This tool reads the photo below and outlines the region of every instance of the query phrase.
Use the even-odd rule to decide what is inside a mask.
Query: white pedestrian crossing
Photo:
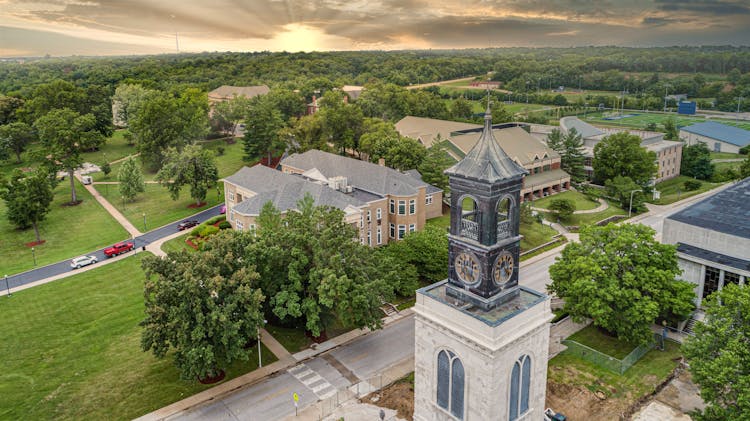
[[[336,388],[323,377],[302,363],[294,367],[287,370],[287,372],[293,376],[311,390],[312,390],[319,399],[325,399],[336,394]]]

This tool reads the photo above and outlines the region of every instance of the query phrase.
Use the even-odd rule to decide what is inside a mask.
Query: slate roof
[[[681,128],[680,130],[714,139],[737,146],[742,147],[746,146],[750,144],[750,131],[727,125],[715,122],[704,122]]]
[[[577,132],[585,139],[586,138],[594,137],[604,135],[605,132],[585,122],[574,116],[564,117],[560,119],[560,125],[565,132],[569,132],[571,129],[575,128]]]
[[[395,124],[395,128],[400,135],[419,140],[425,147],[431,147],[434,142],[434,138],[439,134],[442,139],[446,139],[450,137],[452,132],[469,129],[482,128],[478,124],[458,122],[411,116],[406,116],[400,120]]]
[[[677,251],[685,254],[709,261],[714,262],[742,270],[746,271],[750,271],[750,261],[743,259],[737,258],[719,253],[701,248],[682,243],[677,243]]]
[[[528,171],[508,156],[499,145],[493,134],[490,109],[485,112],[484,128],[477,143],[466,155],[462,160],[444,172],[450,176],[457,176],[470,179],[492,183],[504,180],[523,177]]]
[[[223,85],[218,88],[213,90],[208,93],[209,98],[210,97],[225,99],[232,99],[234,96],[252,98],[256,96],[267,94],[271,89],[266,85],[252,86],[243,86],[245,87],[237,86]]]
[[[668,217],[669,219],[727,234],[744,238],[750,238],[750,177],[749,177],[726,189],[680,211]]]
[[[234,174],[224,179],[258,194],[250,197],[233,207],[234,211],[246,215],[258,215],[265,204],[270,201],[281,212],[296,208],[297,202],[304,197],[306,193],[310,194],[316,205],[327,205],[344,210],[348,207],[359,207],[366,204],[355,197],[330,188],[326,185],[307,180],[299,176],[288,174],[260,165],[249,168],[244,167]]]
[[[295,153],[282,160],[281,164],[305,171],[316,169],[327,178],[338,176],[347,177],[348,184],[358,189],[380,195],[409,196],[417,193],[418,188],[425,187],[428,194],[443,191],[411,176],[390,168],[367,162],[330,153],[317,150],[310,150],[301,154]]]
[[[557,152],[547,146],[541,141],[527,132],[522,127],[508,127],[510,128],[493,129],[493,136],[507,155],[518,162],[522,165],[528,165],[541,160],[546,160],[559,158],[560,156]],[[449,140],[465,154],[473,148],[476,144],[482,133],[469,133],[451,137]]]

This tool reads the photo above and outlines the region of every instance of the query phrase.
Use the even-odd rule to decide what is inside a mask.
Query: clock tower
[[[451,191],[451,219],[449,235],[449,269],[447,279],[418,290],[415,311],[415,421],[470,420],[534,420],[543,418],[549,338],[550,301],[547,295],[519,285],[519,217],[520,195],[524,176],[529,173],[505,153],[494,137],[489,108],[485,115],[484,127],[476,144],[462,160],[447,170]]]
[[[457,294],[476,301],[478,305],[489,308],[501,302],[500,297],[512,294],[517,291],[520,235],[519,230],[519,216],[520,194],[524,176],[529,172],[509,157],[501,148],[492,133],[491,115],[488,109],[485,115],[484,128],[474,148],[459,162],[447,170],[451,192],[451,219],[449,239],[449,283]]]

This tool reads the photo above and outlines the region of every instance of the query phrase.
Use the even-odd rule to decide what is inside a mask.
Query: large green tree
[[[646,343],[654,338],[650,327],[658,317],[681,320],[687,317],[694,308],[693,284],[675,278],[682,273],[677,264],[676,246],[663,244],[654,239],[655,231],[647,226],[636,224],[608,225],[604,227],[588,226],[583,228],[580,234],[580,242],[569,243],[549,270],[552,282],[549,286],[550,292],[565,300],[564,309],[577,321],[587,318],[592,319],[594,325],[601,327],[628,341]]]
[[[101,133],[96,129],[96,121],[93,115],[89,114],[82,115],[67,108],[54,110],[36,120],[34,126],[43,145],[47,161],[51,168],[64,169],[68,172],[71,190],[71,204],[78,203],[75,188],[74,172],[83,162],[82,153],[100,146],[105,140]]]
[[[143,174],[140,165],[135,157],[131,156],[123,162],[118,172],[119,192],[124,199],[131,201],[135,198],[137,194],[145,192],[145,184]]]
[[[199,206],[205,199],[210,188],[214,187],[218,179],[218,170],[213,152],[205,149],[198,145],[188,145],[181,151],[171,147],[166,154],[164,164],[157,174],[156,179],[161,184],[168,189],[173,200],[177,200],[183,186],[189,186],[191,196]]]
[[[583,145],[582,137],[575,128],[571,129],[568,133],[563,134],[561,130],[556,128],[551,131],[547,138],[547,146],[557,152],[561,157],[561,168],[569,174],[573,182],[582,182],[585,178],[584,164]]]
[[[656,156],[654,152],[648,151],[640,146],[641,138],[623,131],[606,137],[594,147],[594,158],[593,162],[594,180],[601,185],[607,180],[612,179],[617,176],[628,177],[642,187],[646,187],[655,176],[657,171]]]
[[[448,177],[444,171],[456,162],[448,153],[448,141],[437,138],[430,148],[428,148],[424,158],[417,168],[422,176],[422,180],[441,189],[445,192],[449,191]]]
[[[190,253],[186,251],[170,252],[166,258],[151,256],[145,257],[142,264],[147,276],[144,291],[146,318],[140,323],[143,328],[141,345],[144,351],[151,351],[159,358],[165,357],[170,350],[174,351],[174,361],[183,379],[203,379],[217,376],[235,361],[248,359],[246,344],[257,337],[258,328],[263,321],[262,304],[265,298],[259,287],[259,274],[243,263],[242,254],[249,239],[241,233],[224,232],[219,234],[204,244],[203,250],[197,253]]]
[[[118,124],[128,126],[131,117],[136,115],[139,109],[153,91],[137,84],[129,84],[125,83],[120,85],[116,88],[112,99],[113,105],[114,120]]]
[[[708,406],[693,417],[702,421],[715,421],[749,419],[750,415],[750,342],[750,287],[727,283],[722,290],[713,294],[701,304],[706,314],[704,321],[695,324],[694,333],[683,345],[682,350],[688,362],[693,381],[699,385],[701,398]]]
[[[333,144],[335,149],[340,153],[345,153],[346,149],[359,150],[360,137],[364,131],[364,124],[365,118],[360,106],[345,103],[343,99],[344,94],[339,91],[329,91],[324,94],[320,101],[320,110],[324,123],[325,134],[327,141]]]
[[[280,131],[284,126],[284,122],[281,114],[276,107],[275,103],[268,97],[263,96],[254,98],[253,103],[245,120],[246,127],[243,141],[244,143],[245,161],[257,160],[266,154],[270,166],[273,155],[283,152],[285,145],[284,141],[280,135]]]
[[[445,230],[433,225],[427,225],[420,231],[408,233],[402,241],[392,242],[378,250],[379,253],[392,256],[405,268],[410,265],[415,267],[420,279],[430,282],[435,282],[447,278],[448,262],[448,236]],[[413,295],[416,283],[405,286],[405,290],[399,290],[400,295]]]
[[[0,183],[0,197],[5,201],[8,220],[21,229],[33,227],[37,243],[41,241],[39,230],[39,224],[45,219],[54,198],[53,188],[50,175],[42,169],[38,169],[30,174],[23,174],[19,169],[13,172],[9,180]]]
[[[714,175],[714,166],[711,162],[710,152],[705,143],[697,142],[695,145],[683,145],[680,172],[683,175],[703,180],[708,180]]]
[[[639,209],[643,202],[644,196],[642,188],[631,179],[628,177],[617,176],[605,182],[606,190],[608,195],[615,198],[619,201],[619,205],[624,209]]]
[[[17,121],[1,126],[0,127],[0,155],[9,155],[12,153],[16,158],[16,163],[21,163],[21,154],[25,151],[27,146],[34,140],[35,134],[31,126],[23,122]]]
[[[569,199],[553,199],[549,206],[549,209],[556,212],[556,214],[558,221],[563,220],[568,220],[572,216],[576,209],[575,202]]]
[[[367,154],[371,162],[379,162],[380,159],[384,159],[387,166],[395,169],[402,170],[415,169],[421,164],[427,152],[424,146],[416,140],[406,137],[401,137],[392,124],[378,119],[367,119],[365,125],[367,132],[362,135],[359,142],[360,151]]]
[[[211,115],[211,126],[216,130],[222,131],[226,134],[233,136],[237,126],[249,113],[251,106],[251,100],[243,96],[239,96],[228,100],[219,102],[214,105]]]
[[[402,273],[398,265],[388,259],[378,259],[373,249],[356,241],[356,229],[344,220],[344,212],[338,209],[315,205],[311,197],[307,194],[297,205],[296,211],[290,211],[283,215],[269,202],[264,206],[257,221],[256,240],[249,246],[245,257],[247,264],[255,265],[261,276],[263,292],[268,298],[269,310],[285,323],[300,323],[315,336],[319,336],[336,319],[346,327],[381,327],[381,299],[388,300],[393,297],[394,284],[401,284]]]

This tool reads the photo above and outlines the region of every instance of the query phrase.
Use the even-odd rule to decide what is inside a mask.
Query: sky
[[[559,47],[594,45],[646,46],[693,45],[750,45],[750,0],[744,0],[416,0],[8,0],[0,0],[0,57],[94,55],[125,55],[213,51],[277,51],[382,50],[507,47],[521,46],[536,47],[546,46]]]

